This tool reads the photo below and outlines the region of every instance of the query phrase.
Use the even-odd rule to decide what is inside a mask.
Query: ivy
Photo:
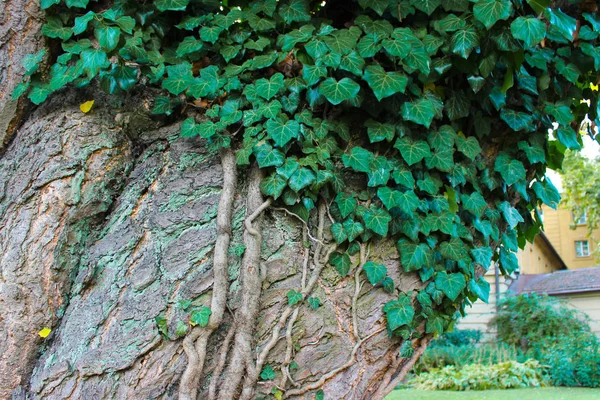
[[[582,141],[575,122],[587,117],[600,125],[599,97],[588,85],[600,81],[599,12],[578,14],[552,7],[550,0],[420,1],[355,0],[355,15],[344,16],[349,26],[339,22],[335,8],[303,0],[225,1],[157,0],[153,2],[115,1],[113,6],[100,12],[96,3],[83,0],[41,0],[48,17],[41,31],[57,45],[51,57],[44,51],[23,58],[24,81],[15,90],[12,97],[26,96],[37,105],[68,85],[83,87],[95,80],[108,94],[121,95],[141,84],[156,88],[152,114],[181,118],[181,140],[201,140],[212,148],[233,147],[239,166],[255,163],[266,173],[260,191],[308,222],[319,198],[327,200],[332,220],[331,234],[338,247],[327,262],[344,278],[359,264],[355,258],[362,244],[384,240],[395,242],[403,271],[416,273],[425,286],[415,295],[403,293],[384,307],[390,333],[407,338],[424,322],[427,332],[440,334],[452,323],[449,315],[469,301],[490,296],[484,280],[476,277],[476,265],[486,269],[496,260],[507,274],[518,266],[513,251],[542,228],[530,212],[543,203],[556,208],[560,195],[544,174],[547,166],[559,168],[566,148],[579,149]],[[391,294],[397,291],[385,265],[369,260],[362,267],[369,281]],[[206,307],[191,312],[190,324],[207,324],[211,311]],[[299,291],[288,291],[290,305],[304,301]],[[321,302],[311,296],[307,302],[315,310]],[[267,365],[260,377],[274,379]],[[48,59],[57,61],[46,69],[41,64]]]

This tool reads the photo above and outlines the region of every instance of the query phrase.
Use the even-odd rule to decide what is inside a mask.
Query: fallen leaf
[[[44,338],[48,337],[52,330],[50,328],[44,327],[43,329],[38,332],[38,335],[43,338]]]
[[[87,113],[91,110],[93,105],[94,105],[94,100],[90,100],[80,105],[80,109],[83,113]]]

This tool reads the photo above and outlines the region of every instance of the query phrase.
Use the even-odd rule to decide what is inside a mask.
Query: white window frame
[[[590,255],[589,242],[588,240],[579,240],[575,241],[575,253],[577,258],[589,257]]]

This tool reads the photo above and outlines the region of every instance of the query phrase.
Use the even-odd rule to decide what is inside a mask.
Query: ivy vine
[[[103,2],[84,0],[40,0],[48,16],[42,33],[60,44],[62,51],[51,55],[52,66],[42,70],[39,63],[47,56],[44,50],[22,60],[27,77],[12,96],[26,96],[37,105],[67,85],[81,87],[96,81],[108,94],[121,94],[138,85],[161,87],[164,94],[154,99],[153,113],[182,118],[181,137],[203,137],[212,148],[233,148],[238,166],[255,163],[267,173],[260,186],[263,193],[307,222],[319,199],[326,199],[332,220],[331,235],[339,247],[328,260],[343,277],[349,274],[361,244],[385,238],[396,242],[403,271],[418,273],[425,289],[414,293],[402,293],[384,307],[389,333],[406,338],[416,335],[418,326],[425,324],[427,333],[440,334],[450,326],[455,312],[479,298],[487,301],[490,286],[479,275],[496,260],[507,275],[519,268],[515,252],[536,236],[542,224],[536,207],[542,203],[556,208],[560,195],[545,174],[546,167],[559,168],[566,149],[582,145],[577,123],[586,115],[598,124],[600,104],[589,83],[598,83],[600,67],[600,15],[587,1],[562,10],[549,0],[359,0],[333,1],[289,0],[161,0],[149,1],[117,0],[106,10]],[[375,254],[361,266],[370,284],[393,293],[398,286]],[[195,324],[206,324],[211,313],[207,307],[191,318]],[[287,293],[290,306],[304,300],[299,291]],[[321,301],[311,297],[310,305],[317,309]]]

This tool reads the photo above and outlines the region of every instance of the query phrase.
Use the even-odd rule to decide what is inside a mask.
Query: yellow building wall
[[[592,330],[596,335],[600,336],[600,292],[594,292],[590,293],[580,293],[567,295],[555,296],[567,301],[568,305],[573,308],[583,312],[590,317],[590,325]]]
[[[528,275],[550,273],[558,270],[562,268],[562,265],[560,264],[552,251],[543,239],[538,235],[535,239],[533,244],[527,243],[526,247],[518,252],[517,256],[519,263],[520,273]]]
[[[587,237],[588,224],[578,225],[575,230],[569,228],[573,222],[573,217],[570,210],[563,208],[556,210],[544,205],[542,208],[543,214],[544,232],[569,269],[575,269],[591,267],[600,264],[593,253],[599,244],[593,238],[600,238],[600,229],[593,232],[592,239]],[[580,240],[588,240],[589,243],[590,255],[585,257],[576,257],[575,242]]]

